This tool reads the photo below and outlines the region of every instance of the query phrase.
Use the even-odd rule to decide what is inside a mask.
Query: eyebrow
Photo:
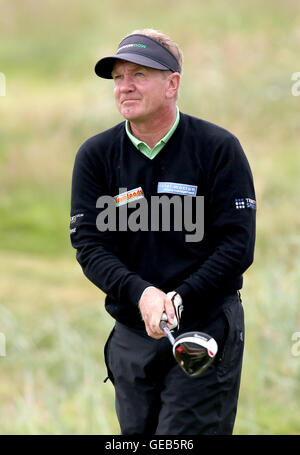
[[[146,70],[149,68],[139,65],[134,65],[131,69],[130,67],[130,71],[133,71],[131,72],[138,70]],[[112,77],[115,74],[117,74],[121,71],[119,71],[114,68],[112,71]]]

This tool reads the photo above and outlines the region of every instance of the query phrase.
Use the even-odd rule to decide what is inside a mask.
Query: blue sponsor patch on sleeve
[[[188,184],[177,183],[171,182],[158,182],[157,193],[167,193],[183,195],[195,197],[197,194],[197,186]]]
[[[242,209],[249,208],[253,210],[256,210],[256,201],[250,198],[236,198],[235,201],[235,208],[239,210]]]

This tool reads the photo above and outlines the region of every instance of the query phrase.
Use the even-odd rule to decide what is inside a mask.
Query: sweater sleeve
[[[116,233],[107,230],[102,232],[97,229],[96,222],[101,210],[96,207],[97,199],[101,196],[109,194],[104,168],[93,144],[85,143],[80,148],[75,159],[72,178],[70,235],[72,246],[77,250],[76,257],[86,277],[105,293],[120,302],[137,305],[141,295],[145,288],[151,285],[137,274],[131,271],[119,260]]]
[[[201,266],[183,281],[176,290],[182,297],[190,299],[209,296],[213,292],[230,288],[230,282],[233,282],[246,271],[253,261],[254,254],[256,209],[255,194],[252,175],[248,161],[238,140],[235,136],[229,134],[216,150],[212,160],[208,178],[208,193],[205,199],[206,211],[205,228],[204,235],[212,246],[211,253]]]

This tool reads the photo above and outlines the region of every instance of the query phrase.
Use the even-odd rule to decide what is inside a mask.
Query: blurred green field
[[[75,153],[84,140],[122,120],[115,108],[111,81],[100,80],[93,73],[94,64],[100,56],[110,54],[126,34],[137,28],[152,27],[168,33],[180,44],[185,56],[184,72],[178,105],[181,111],[212,121],[230,130],[240,139],[250,162],[255,180],[258,204],[257,219],[257,238],[255,262],[245,275],[245,284],[242,294],[246,317],[246,342],[244,366],[235,434],[300,434],[300,357],[293,350],[292,334],[300,331],[300,202],[299,116],[300,97],[291,96],[292,74],[299,71],[300,7],[296,0],[258,2],[258,0],[200,2],[196,0],[167,2],[163,0],[115,2],[91,0],[85,4],[79,1],[0,0],[0,71],[6,75],[6,96],[0,97],[0,330],[6,337],[6,356],[0,356],[0,434],[119,434],[119,428],[114,409],[114,394],[111,382],[103,383],[106,374],[103,358],[103,346],[114,322],[104,311],[104,294],[84,278],[69,242],[69,214],[71,175]]]

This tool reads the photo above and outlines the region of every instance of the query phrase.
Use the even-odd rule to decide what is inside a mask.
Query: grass
[[[111,330],[112,322],[106,314],[104,308],[104,296],[102,292],[93,288],[82,276],[79,266],[69,259],[53,259],[10,253],[3,256],[0,264],[6,268],[6,280],[1,285],[0,293],[1,297],[0,313],[1,329],[6,337],[6,357],[1,358],[0,398],[2,409],[0,424],[1,434],[90,434],[118,432],[118,425],[113,410],[113,388],[110,382],[102,383],[106,375],[103,356],[103,342]]]
[[[254,264],[246,273],[243,294],[247,330],[245,358],[235,434],[299,434],[300,420],[297,405],[299,398],[300,359],[292,354],[292,334],[300,331],[299,292],[300,249],[299,170],[299,97],[293,97],[291,75],[298,70],[300,8],[295,0],[258,2],[254,0],[203,3],[196,1],[168,3],[162,0],[117,2],[91,0],[83,9],[81,0],[65,0],[63,13],[60,2],[36,1],[9,2],[0,0],[0,71],[6,75],[6,96],[0,98],[0,330],[6,337],[6,357],[0,357],[0,434],[119,434],[119,428],[114,409],[113,386],[104,382],[103,346],[113,324],[104,309],[104,294],[84,278],[69,242],[68,232],[71,176],[75,153],[84,140],[122,120],[115,108],[110,81],[102,81],[93,75],[93,65],[100,56],[110,54],[124,35],[136,28],[149,27],[161,29],[175,38],[184,50],[185,62],[179,104],[180,110],[224,126],[238,136],[246,152],[254,175],[258,203],[256,256]]]

